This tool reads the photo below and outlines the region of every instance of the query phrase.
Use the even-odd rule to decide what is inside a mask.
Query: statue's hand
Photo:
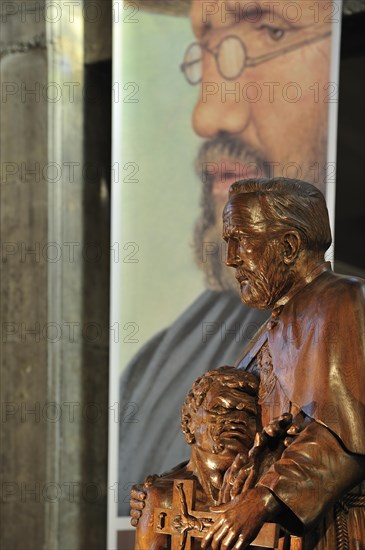
[[[143,484],[133,485],[130,495],[131,496],[130,503],[130,508],[131,506],[130,512],[131,520],[130,522],[132,526],[136,527],[142,514],[143,509],[145,506],[145,501],[147,494],[145,490]]]
[[[257,487],[244,494],[239,495],[227,504],[211,508],[211,511],[217,514],[216,519],[201,542],[201,548],[206,549],[211,546],[212,550],[238,550],[246,548],[256,537],[265,522],[274,520],[280,508],[280,504],[267,488],[263,487]]]
[[[225,473],[219,496],[219,503],[227,503],[241,493],[246,492],[254,487],[262,471],[268,468],[281,454],[284,448],[290,444],[301,429],[300,426],[293,424],[293,417],[289,412],[284,414],[272,420],[262,431],[256,434],[253,446],[247,455],[243,454],[238,454],[232,464]]]
[[[295,439],[298,434],[304,429],[305,425],[302,418],[297,417],[295,420],[290,413],[285,413],[278,418],[274,418],[269,424],[265,426],[263,430],[263,434],[265,434],[272,440],[282,441],[285,447],[288,447]]]
[[[220,493],[220,503],[227,503],[241,493],[246,492],[255,486],[258,476],[260,459],[266,448],[267,440],[267,435],[263,433],[256,433],[254,444],[248,455],[241,453],[236,456],[232,464],[225,473],[222,486]]]
[[[285,413],[280,416],[273,419],[264,427],[263,431],[271,438],[284,439],[286,435],[287,431],[293,424],[293,417],[291,413]]]
[[[249,468],[250,464],[247,463],[247,455],[239,453],[236,456],[232,464],[227,470],[224,475],[222,486],[219,493],[219,503],[221,504],[228,503],[232,498],[232,491],[234,487],[235,491],[238,486],[242,487],[249,474]]]
[[[157,479],[160,479],[161,476],[154,474],[146,477],[143,484],[139,484],[133,485],[130,495],[131,495],[130,504],[131,510],[130,508],[131,524],[132,526],[136,527],[142,514],[143,509],[145,506],[145,500],[147,496],[147,492],[146,489],[154,484]]]

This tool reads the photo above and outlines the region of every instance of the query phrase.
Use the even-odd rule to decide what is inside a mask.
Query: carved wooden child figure
[[[219,503],[224,473],[238,454],[247,459],[247,455],[253,444],[256,431],[260,428],[257,401],[258,381],[255,375],[230,367],[224,367],[208,372],[196,381],[186,398],[182,410],[182,429],[186,439],[191,448],[191,456],[189,462],[180,465],[162,476],[149,476],[143,485],[133,489],[132,497],[141,499],[143,514],[138,510],[132,509],[132,524],[138,524],[136,536],[136,550],[157,549],[167,547],[166,535],[154,532],[157,523],[154,519],[156,508],[167,509],[172,507],[174,480],[195,480],[194,506],[197,512],[209,511],[210,507]],[[206,527],[211,523],[208,519],[202,527]]]

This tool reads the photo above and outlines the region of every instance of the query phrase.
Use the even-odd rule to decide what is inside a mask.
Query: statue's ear
[[[293,263],[297,257],[301,248],[302,240],[299,232],[295,230],[292,230],[285,233],[282,237],[282,241],[284,245],[284,263],[288,265]]]
[[[194,427],[193,419],[192,419],[190,414],[186,415],[187,414],[183,415],[182,429],[185,439],[189,445],[191,445],[195,443]]]
[[[189,431],[189,432],[184,433],[185,438],[188,444],[191,445],[195,443],[195,438],[194,434]]]

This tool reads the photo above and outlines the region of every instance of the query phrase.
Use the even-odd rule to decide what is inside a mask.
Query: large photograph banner
[[[222,210],[227,200],[229,187],[236,179],[285,177],[309,181],[325,194],[333,223],[335,186],[337,81],[342,2],[306,0],[250,1],[211,0],[142,0],[119,2],[114,4],[113,166],[112,307],[109,479],[109,548],[133,548],[128,516],[131,487],[151,474],[160,474],[189,458],[189,447],[180,428],[180,410],[195,379],[211,368],[234,364],[246,344],[269,315],[269,311],[251,309],[241,303],[234,274],[225,265],[225,244],[222,239]]]

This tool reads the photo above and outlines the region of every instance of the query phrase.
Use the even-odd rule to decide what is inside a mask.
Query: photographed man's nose
[[[198,99],[193,112],[192,123],[195,133],[201,137],[210,139],[216,137],[219,133],[237,134],[241,134],[245,129],[249,122],[250,112],[250,103],[246,101],[243,96],[244,86],[245,81],[242,76],[235,80],[224,79],[219,73],[216,66],[214,58],[210,55],[210,59],[206,59],[203,66],[202,79],[200,86]]]

